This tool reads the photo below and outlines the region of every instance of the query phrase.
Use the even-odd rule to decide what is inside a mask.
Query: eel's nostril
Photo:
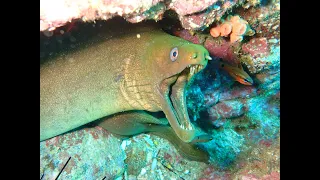
[[[197,57],[197,53],[194,53],[192,56],[193,59],[196,59]]]

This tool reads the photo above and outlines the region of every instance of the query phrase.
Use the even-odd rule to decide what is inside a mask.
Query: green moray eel
[[[194,125],[189,120],[186,104],[185,87],[195,74],[205,68],[210,57],[208,52],[204,47],[170,35],[153,25],[146,28],[136,28],[128,22],[116,23],[118,31],[108,37],[101,37],[100,41],[92,43],[84,48],[78,50],[62,53],[40,64],[40,141],[56,136],[98,119],[120,112],[135,110],[144,110],[152,112],[163,111],[177,136],[184,142],[191,142],[196,138]],[[110,24],[111,28],[116,26]]]
[[[143,111],[127,111],[127,112],[115,114],[97,121],[93,123],[105,129],[114,134],[122,136],[129,136],[136,135],[142,133],[148,133],[153,134],[160,137],[168,140],[178,151],[182,156],[190,160],[208,162],[209,156],[207,152],[197,147],[194,143],[201,141],[206,141],[211,140],[209,136],[205,135],[197,136],[202,138],[198,139],[194,139],[191,143],[186,143],[182,141],[176,135],[170,126],[167,126],[168,122],[166,118],[158,119],[147,113]]]

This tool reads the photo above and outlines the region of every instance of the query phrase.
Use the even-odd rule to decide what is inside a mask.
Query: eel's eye
[[[173,60],[173,62],[177,59],[178,55],[178,48],[176,47],[172,49],[170,53],[170,58],[172,62]]]
[[[244,81],[248,83],[252,84],[252,82],[245,78],[244,77]]]

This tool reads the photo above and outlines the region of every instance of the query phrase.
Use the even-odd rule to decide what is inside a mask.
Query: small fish
[[[242,84],[247,85],[251,85],[253,84],[253,80],[252,79],[243,69],[242,65],[239,63],[237,67],[233,66],[230,65],[224,62],[220,61],[220,68],[228,72],[228,74],[232,77],[237,81]]]

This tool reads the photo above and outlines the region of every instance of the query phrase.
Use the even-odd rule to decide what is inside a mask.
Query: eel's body
[[[132,110],[163,111],[178,137],[185,142],[191,142],[195,136],[195,130],[188,117],[185,101],[184,87],[193,75],[203,69],[210,58],[207,50],[200,45],[196,45],[176,37],[167,34],[156,28],[146,30],[134,29],[127,23],[122,23],[123,27],[117,36],[92,45],[79,51],[60,55],[41,65],[40,70],[40,141],[56,136],[103,117],[120,112]],[[169,95],[171,86],[173,90]],[[137,39],[137,33],[141,35]]]
[[[199,148],[195,143],[198,142],[202,142],[196,139],[191,143],[186,143],[176,136],[174,132],[170,126],[167,126],[168,121],[164,118],[162,119],[158,119],[149,114],[148,114],[143,111],[127,111],[129,112],[120,113],[113,115],[107,117],[97,121],[95,123],[99,126],[107,130],[112,133],[122,136],[129,136],[136,135],[142,133],[148,133],[153,134],[160,137],[168,140],[179,152],[182,156],[190,160],[208,162],[209,156],[207,152]],[[206,136],[203,140],[208,141],[207,137]]]

